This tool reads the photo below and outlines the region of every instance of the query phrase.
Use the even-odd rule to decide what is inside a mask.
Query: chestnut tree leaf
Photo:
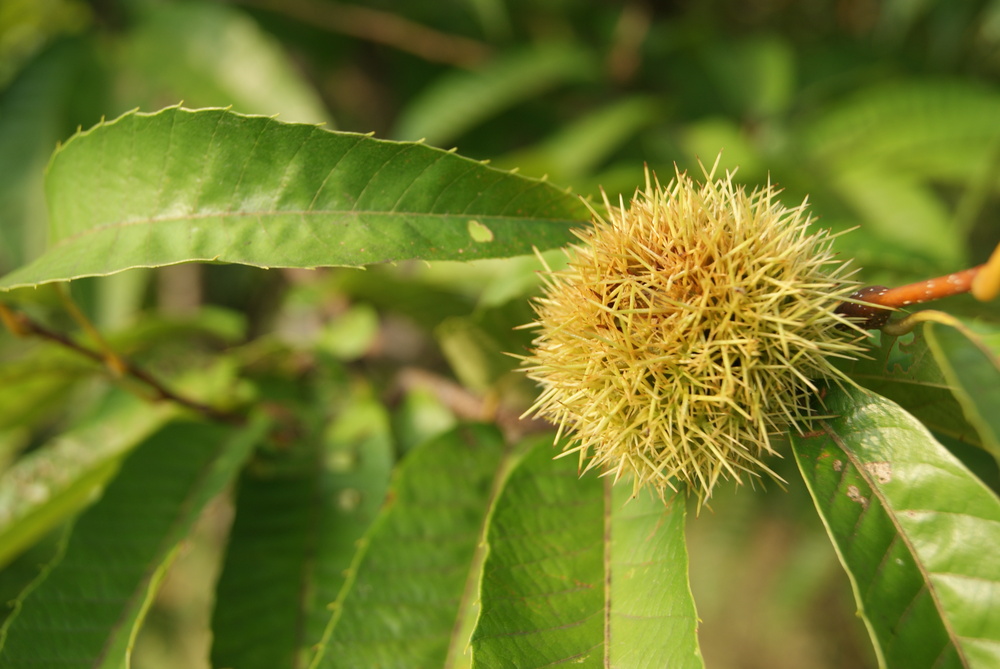
[[[612,485],[611,480],[590,473],[579,477],[577,458],[555,458],[551,442],[545,438],[516,466],[496,503],[487,536],[488,552],[482,575],[480,618],[471,642],[475,667],[520,666],[572,666],[700,668],[704,666],[696,636],[697,617],[688,579],[688,559],[684,534],[685,508],[683,495],[664,501],[645,490],[632,500],[630,485]]]
[[[311,432],[300,436],[292,449],[259,457],[241,474],[236,499],[236,516],[228,539],[225,560],[217,588],[212,625],[212,666],[247,669],[291,669],[308,665],[309,651],[320,639],[331,614],[328,607],[336,598],[356,550],[356,544],[376,516],[383,501],[393,462],[393,445],[385,408],[374,399],[355,396],[344,402],[332,423],[309,416],[302,424],[312,425]],[[317,396],[313,409],[321,419],[326,415]]]
[[[878,332],[878,345],[870,353],[870,357],[850,363],[845,369],[850,377],[860,385],[895,402],[935,432],[976,445],[982,445],[975,427],[967,421],[959,403],[952,391],[951,386],[929,346],[922,327],[900,338]]]
[[[816,432],[792,436],[794,455],[822,519],[852,583],[860,614],[868,627],[881,666],[891,669],[990,668],[1000,666],[1000,621],[995,604],[1000,596],[1000,562],[995,559],[995,547],[1000,544],[1000,500],[912,416],[888,399],[857,389],[832,389],[825,400],[825,409],[837,418],[820,421]]]
[[[50,666],[117,669],[126,665],[139,626],[180,544],[205,505],[229,483],[267,428],[267,419],[259,417],[244,428],[237,429],[205,423],[173,423],[150,438],[125,460],[119,476],[109,484],[101,500],[82,514],[56,557],[17,599],[0,635],[0,667]]]
[[[108,480],[115,475],[123,457],[184,410],[174,403],[151,403],[123,390],[114,390],[76,424],[21,457],[0,475],[0,566],[6,564],[19,552],[92,501]],[[181,394],[201,400],[207,396],[226,397],[231,391],[234,369],[231,359],[224,358],[204,369],[186,372],[170,380],[171,385]]]
[[[284,123],[269,117],[245,116],[223,109],[190,110],[174,107],[150,114],[130,113],[77,134],[55,152],[48,168],[46,187],[50,218],[48,248],[37,260],[0,279],[0,290],[89,276],[106,275],[136,267],[155,267],[191,261],[235,263],[264,267],[356,266],[409,259],[471,259],[519,255],[563,245],[573,237],[569,231],[590,218],[582,200],[541,180],[531,179],[421,144],[383,141],[364,135],[329,131],[318,126]]]
[[[983,447],[1000,461],[1000,358],[981,337],[956,319],[949,319],[955,321],[952,325],[936,322],[928,322],[923,327],[925,338],[944,376],[948,381],[967,421],[975,427]]]
[[[92,502],[107,481],[116,474],[123,457],[179,413],[175,406],[166,403],[153,406],[122,390],[111,394],[78,424],[53,438],[19,459],[0,476],[0,566],[7,564],[11,559],[57,525]]]
[[[384,507],[360,544],[311,667],[458,667],[468,647],[467,619],[474,616],[481,559],[483,530],[492,499],[507,468],[502,436],[494,427],[480,425],[458,427],[413,449],[396,470]]]

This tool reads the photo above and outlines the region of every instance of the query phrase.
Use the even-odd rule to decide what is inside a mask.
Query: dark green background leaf
[[[124,392],[113,394],[93,411],[82,424],[61,434],[20,459],[0,477],[0,564],[4,564],[25,547],[92,501],[94,495],[117,471],[123,457],[178,414],[177,406],[165,404],[154,407]]]
[[[445,75],[410,105],[399,122],[394,134],[396,138],[412,140],[423,139],[435,145],[451,143],[467,130],[503,109],[524,101],[564,82],[590,79],[594,64],[587,52],[567,44],[541,44],[517,53],[512,53],[478,68],[473,72],[453,72]]]
[[[968,422],[975,427],[984,448],[1000,462],[1000,360],[976,334],[956,320],[953,326],[943,323],[929,322],[923,326],[926,340],[945,377],[949,382]]]
[[[872,358],[859,360],[849,365],[848,374],[859,384],[899,404],[933,431],[974,444],[981,444],[973,426],[966,420],[959,404],[952,392],[948,381],[927,345],[922,329],[918,328],[912,333],[899,338],[880,333],[879,345],[869,353]]]

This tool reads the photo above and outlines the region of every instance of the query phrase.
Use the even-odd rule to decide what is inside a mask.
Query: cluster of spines
[[[566,270],[546,273],[545,294],[536,304],[538,333],[526,372],[543,387],[532,411],[557,423],[560,433],[573,432],[574,443],[565,453],[579,453],[582,469],[598,468],[615,477],[631,474],[637,487],[651,485],[662,492],[682,480],[703,500],[720,479],[769,471],[760,458],[773,452],[770,436],[810,416],[809,401],[818,377],[841,377],[830,358],[857,355],[861,331],[834,310],[855,288],[846,264],[835,259],[829,234],[810,232],[805,204],[789,209],[780,204],[771,185],[748,194],[733,184],[731,175],[696,186],[688,176],[680,173],[665,189],[651,178],[629,205],[605,202],[606,214],[595,217],[594,227],[581,232]]]

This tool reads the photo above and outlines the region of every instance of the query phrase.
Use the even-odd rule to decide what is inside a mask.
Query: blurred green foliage
[[[135,108],[218,106],[396,139],[426,141],[594,196],[629,197],[647,164],[664,178],[717,156],[745,183],[777,182],[793,206],[807,196],[821,225],[846,232],[837,242],[843,257],[856,259],[863,282],[892,285],[980,264],[1000,239],[1000,2],[932,0],[705,1],[453,0],[420,3],[251,0],[229,2],[132,0],[4,0],[0,5],[0,276],[37,257],[45,247],[44,169],[55,146],[78,130]],[[522,351],[529,337],[513,328],[531,318],[525,299],[535,289],[535,260],[403,264],[360,270],[263,272],[241,267],[211,266],[145,271],[73,282],[73,298],[134,358],[164,374],[206,366],[224,348],[271,401],[294,395],[312,432],[306,458],[332,458],[327,449],[354,438],[323,433],[361,406],[379,406],[361,441],[391,429],[396,458],[459,421],[489,417],[512,424],[533,393],[501,351]],[[874,667],[875,661],[837,561],[791,461],[774,464],[790,488],[722,495],[689,526],[693,589],[700,609],[702,651],[711,668]],[[32,394],[6,398],[0,386],[0,467],[45,445],[56,433],[107,413],[112,384],[70,355],[21,342],[0,331],[0,358],[6,379],[33,372]],[[195,549],[180,552],[135,650],[135,667],[207,666],[206,595],[218,571],[231,507],[218,501],[199,525]],[[55,533],[0,571],[0,593],[10,600],[52,550]],[[45,290],[12,294],[25,309],[58,327],[73,329]],[[1000,319],[1000,307],[954,297],[948,309]],[[263,487],[271,474],[265,458],[242,477]],[[309,485],[339,485],[335,466]],[[982,478],[995,483],[995,463],[987,461]],[[75,507],[89,502],[71,490]]]

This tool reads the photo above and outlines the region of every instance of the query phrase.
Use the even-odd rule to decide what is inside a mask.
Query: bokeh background
[[[982,263],[1000,239],[1000,2],[965,0],[711,0],[628,2],[585,0],[440,0],[433,2],[296,0],[172,1],[163,0],[0,0],[0,274],[36,257],[45,245],[44,169],[53,149],[77,130],[132,109],[220,106],[392,139],[420,140],[567,186],[584,195],[628,196],[641,182],[645,164],[667,180],[676,168],[699,171],[699,161],[737,170],[737,180],[750,186],[772,180],[792,206],[807,197],[820,225],[844,232],[837,250],[856,261],[865,282],[893,285]],[[295,272],[278,273],[234,267],[179,267],[74,283],[74,295],[98,324],[110,333],[131,326],[149,312],[182,313],[213,308],[245,318],[246,338],[277,332],[290,341],[321,326],[333,353],[356,364],[384,396],[403,367],[456,383],[481,399],[503,396],[512,362],[499,355],[507,327],[530,316],[523,295],[532,291],[531,261],[426,267],[420,265],[328,272],[321,283]],[[703,653],[712,669],[861,668],[876,666],[848,584],[791,462],[773,463],[788,485],[724,491],[689,526],[693,587],[699,608]],[[230,512],[225,500],[218,500],[169,576],[137,646],[135,667],[205,666],[211,589]],[[425,404],[405,409],[429,424],[447,425],[463,410],[431,391]],[[0,355],[10,358],[19,349],[0,339]],[[949,306],[958,313],[974,306],[958,297]]]

